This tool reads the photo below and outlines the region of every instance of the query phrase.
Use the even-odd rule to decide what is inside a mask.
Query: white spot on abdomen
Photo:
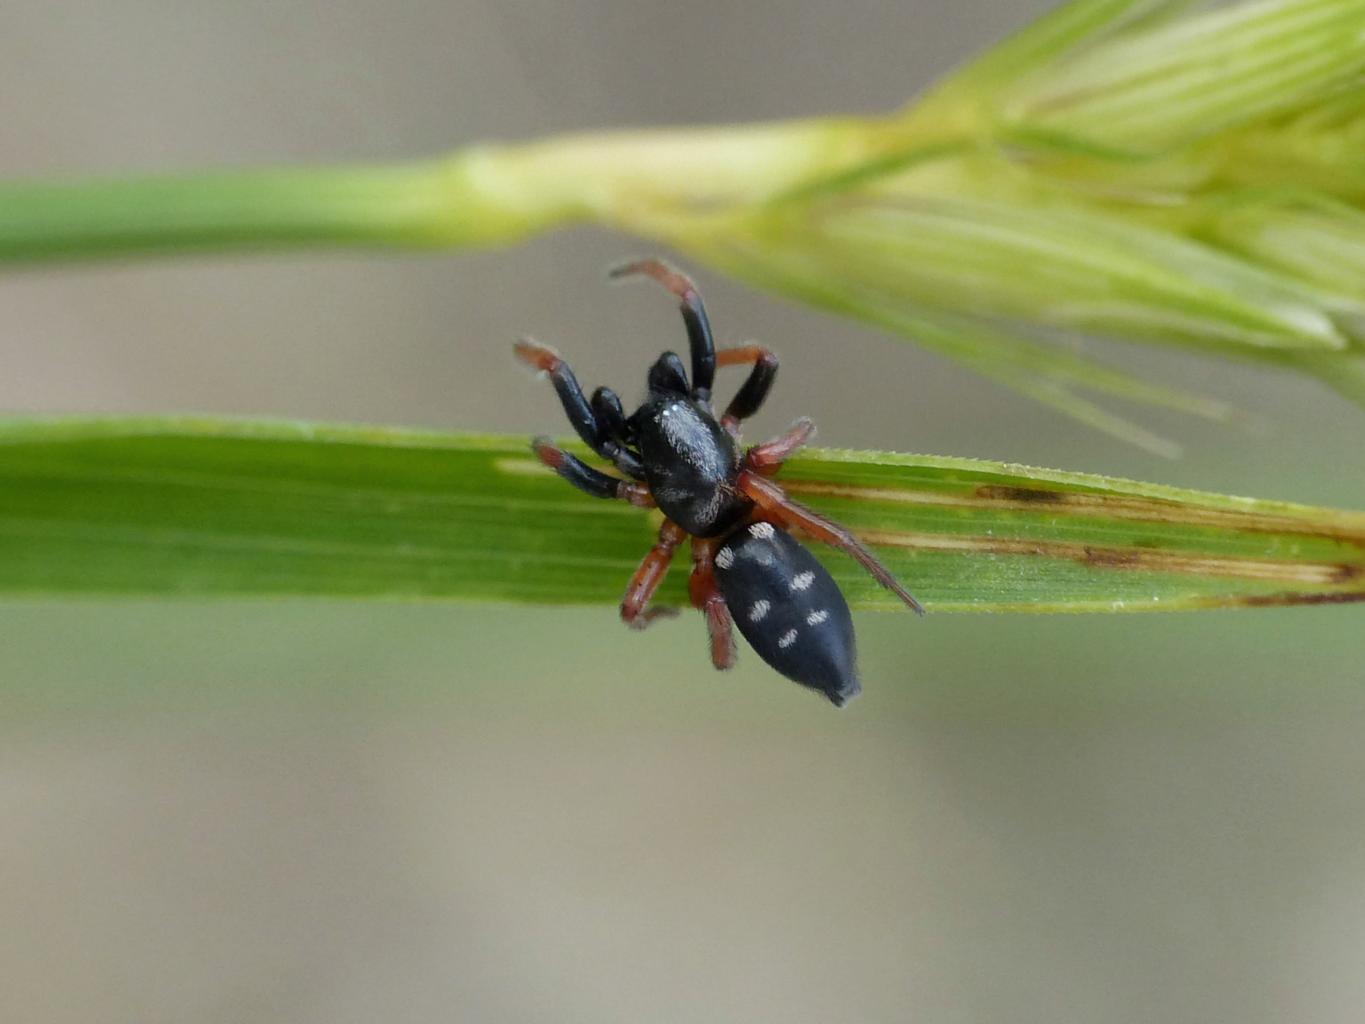
[[[715,563],[720,569],[727,570],[731,568],[734,562],[734,554],[730,547],[726,546],[719,549],[715,557]]]
[[[803,591],[809,588],[815,580],[815,576],[814,572],[808,570],[799,574],[793,578],[790,584],[791,591]]]
[[[808,625],[814,626],[822,623],[829,618],[829,612],[825,609],[820,609],[809,614],[806,619]]]
[[[790,647],[796,640],[799,632],[795,629],[791,629],[780,637],[778,641],[779,648],[784,649]]]
[[[765,522],[755,522],[749,526],[749,532],[752,537],[760,539],[771,539],[775,533],[775,529],[772,524]]]
[[[765,618],[771,607],[769,600],[758,600],[752,606],[750,610],[749,617],[750,621],[756,623]]]

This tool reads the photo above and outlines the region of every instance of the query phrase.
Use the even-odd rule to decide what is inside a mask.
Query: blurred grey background
[[[861,617],[865,696],[838,714],[747,658],[726,678],[710,671],[696,620],[629,635],[608,609],[550,610],[387,605],[128,602],[6,605],[0,627],[0,1019],[7,1022],[348,1021],[1357,1021],[1365,1001],[1365,644],[1358,607],[1129,617]],[[893,108],[959,60],[1049,7],[1045,0],[872,3],[533,2],[14,0],[0,8],[0,174],[31,175],[416,157],[476,140],[615,126],[734,121]],[[649,289],[606,289],[602,270],[640,242],[579,230],[499,253],[469,255],[315,254],[31,271],[0,277],[0,408],[25,412],[183,410],[531,432],[563,430],[552,396],[511,363],[510,339],[531,331],[569,353],[582,377],[635,394],[650,356],[680,339],[676,314]],[[764,338],[783,355],[783,378],[756,434],[808,413],[831,444],[1003,458],[1278,498],[1365,508],[1364,413],[1309,383],[1152,350],[1103,349],[1117,363],[1230,398],[1266,421],[1258,434],[1148,416],[1191,450],[1173,463],[1115,444],[912,347],[699,273],[721,335]]]

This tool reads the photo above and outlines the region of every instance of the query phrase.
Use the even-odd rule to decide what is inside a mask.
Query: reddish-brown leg
[[[647,257],[618,265],[610,270],[609,276],[615,279],[636,275],[646,276],[656,281],[681,301],[691,303],[699,297],[695,284],[685,274],[659,259]]]
[[[693,282],[680,272],[657,259],[641,259],[613,269],[609,275],[615,279],[636,275],[642,275],[653,279],[678,298],[689,339],[692,371],[691,386],[694,397],[709,401],[716,365],[715,348],[709,321],[701,298]]]
[[[647,608],[652,597],[665,577],[676,548],[687,535],[683,528],[666,519],[660,530],[658,541],[646,555],[630,580],[620,607],[621,618],[631,628],[644,629],[657,618],[677,615],[677,608]]]
[[[752,365],[763,361],[776,368],[777,362],[776,356],[767,347],[752,342],[728,348],[717,349],[717,366]]]
[[[710,641],[711,656],[715,669],[726,670],[733,666],[735,658],[731,616],[724,598],[720,591],[714,574],[713,557],[719,542],[713,539],[692,538],[693,567],[689,582],[689,592],[693,606],[704,613]]]
[[[856,560],[880,584],[892,592],[918,614],[925,614],[922,606],[871,553],[846,529],[830,521],[790,499],[779,485],[751,470],[743,470],[738,478],[738,489],[755,503],[763,514],[788,527],[798,528],[815,539],[844,551]]]
[[[745,464],[747,468],[764,475],[771,475],[796,451],[808,443],[814,436],[816,429],[813,421],[805,417],[798,419],[783,435],[749,449],[745,455]]]
[[[732,400],[721,419],[722,425],[733,434],[737,434],[739,422],[753,415],[762,404],[771,388],[778,370],[778,360],[770,350],[758,344],[749,344],[720,350],[716,353],[717,366],[752,365],[752,371]]]

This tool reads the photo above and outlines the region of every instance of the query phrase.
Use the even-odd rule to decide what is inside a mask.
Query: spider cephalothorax
[[[716,351],[700,295],[687,277],[657,260],[647,259],[620,267],[611,276],[648,275],[679,298],[690,342],[691,378],[677,354],[667,351],[650,367],[647,400],[628,418],[616,393],[601,387],[587,400],[568,365],[550,348],[528,339],[515,348],[520,359],[549,375],[572,425],[585,443],[630,479],[620,479],[598,471],[541,437],[532,443],[539,460],[589,495],[658,508],[665,517],[658,540],[630,580],[621,607],[622,620],[636,629],[676,610],[649,606],[678,545],[689,536],[693,553],[690,599],[706,618],[714,667],[727,669],[734,663],[733,623],[763,659],[783,675],[820,692],[839,706],[858,693],[852,620],[847,604],[828,572],[787,531],[794,528],[846,552],[917,613],[921,606],[850,532],[793,501],[770,478],[787,458],[813,437],[814,423],[802,418],[778,438],[742,451],[738,424],[760,408],[775,378],[778,362],[771,352],[757,344]],[[711,390],[717,366],[751,365],[750,374],[719,419],[712,410]]]

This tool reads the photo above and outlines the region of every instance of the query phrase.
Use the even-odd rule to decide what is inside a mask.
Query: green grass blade
[[[1324,196],[1250,192],[1246,194],[1232,193],[1207,205],[1207,212],[1194,229],[1211,242],[1357,302],[1365,301],[1365,211]]]
[[[419,244],[435,235],[439,224],[449,218],[446,180],[437,164],[383,168],[289,168],[195,173],[139,178],[62,182],[20,181],[0,182],[0,263],[24,263],[241,248],[295,247],[310,244]]]
[[[1029,209],[988,198],[908,196],[885,200],[837,203],[806,217],[789,244],[797,246],[808,231],[851,276],[924,304],[963,309],[1092,330],[1102,334],[1245,347],[1342,349],[1349,344],[1326,309],[1328,299],[1290,278],[1077,202]]]
[[[1360,41],[1365,28],[1365,8],[1356,0],[1264,0],[1221,8],[1106,41],[1047,71],[1007,100],[1008,119],[1137,150],[1157,151],[1245,123],[1302,109],[1331,94],[1353,87],[1365,65],[1365,50]]]
[[[0,422],[0,592],[12,597],[177,596],[304,596],[613,604],[657,528],[657,517],[620,503],[593,500],[570,489],[530,458],[524,438],[224,420],[103,418]],[[971,460],[859,452],[813,451],[789,463],[780,478],[796,497],[846,523],[865,539],[933,610],[1106,611],[1365,601],[1365,514],[1220,496],[1098,477]],[[893,607],[894,602],[837,552],[821,553],[856,607]],[[677,571],[662,591],[665,602],[683,601],[685,572]]]
[[[249,168],[70,180],[0,180],[0,266],[256,249],[260,250],[350,246],[411,248],[492,246],[516,242],[532,234],[575,223],[605,223],[648,233],[694,203],[717,204],[751,202],[792,188],[810,174],[824,174],[879,150],[868,142],[869,123],[859,119],[827,119],[712,129],[639,131],[559,137],[517,145],[473,145],[443,157],[386,164]]]
[[[1057,7],[953,73],[929,97],[929,103],[937,103],[943,95],[979,94],[995,90],[1062,58],[1075,49],[1091,44],[1135,23],[1159,22],[1186,4],[1187,0],[1074,0]]]

